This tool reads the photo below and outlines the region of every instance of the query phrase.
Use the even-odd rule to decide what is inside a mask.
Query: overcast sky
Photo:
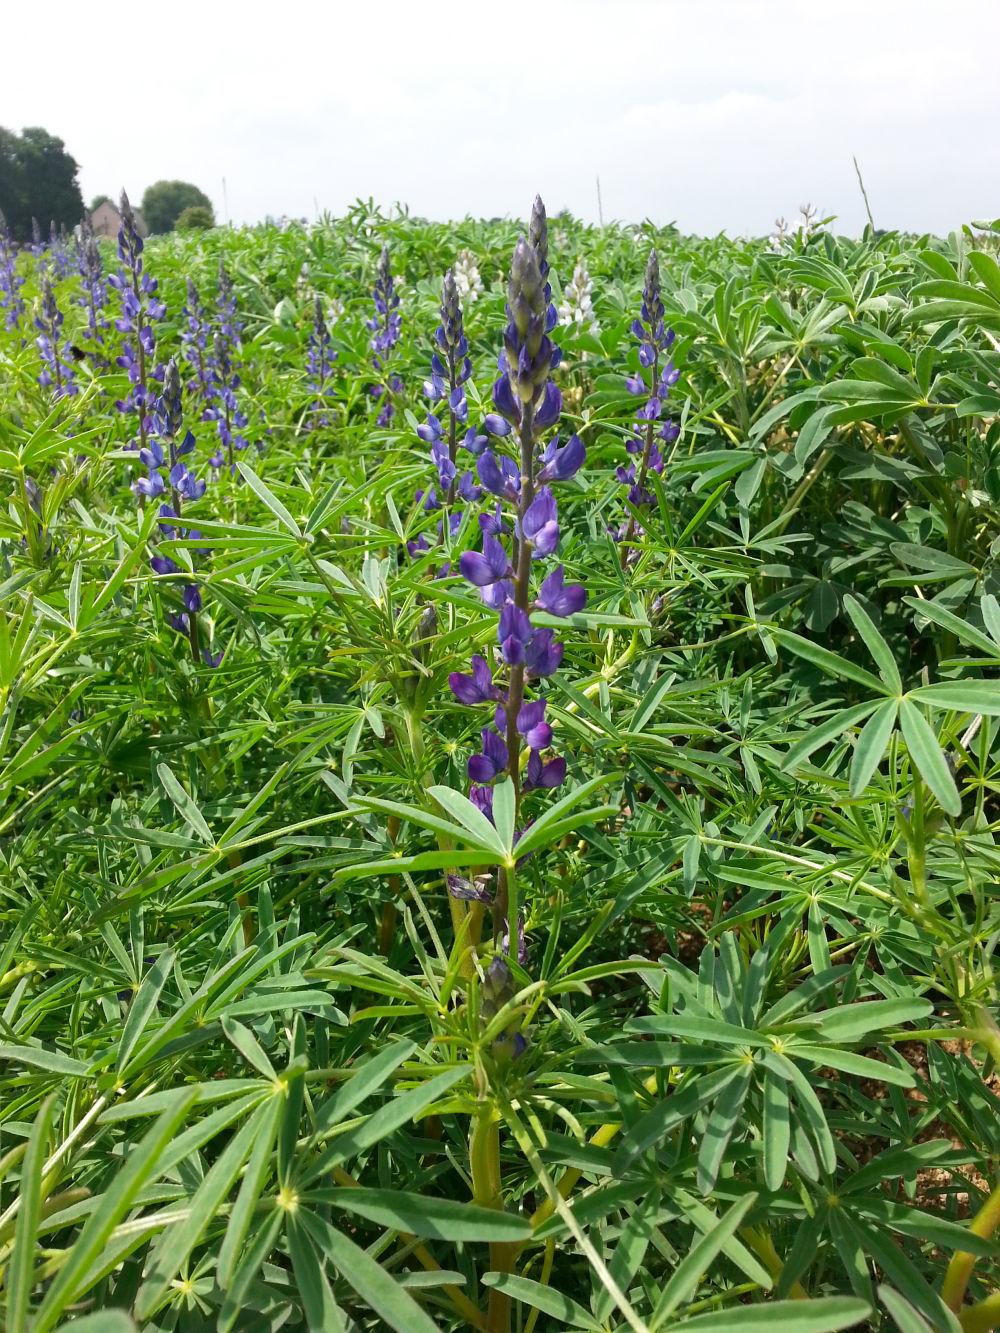
[[[596,176],[600,176],[604,219],[672,221],[691,232],[763,233],[808,200],[838,217],[842,231],[859,231],[865,216],[851,158],[860,160],[876,224],[945,232],[967,220],[1000,216],[1000,0],[837,0],[530,0],[522,4],[480,0],[266,0],[171,0],[170,5],[120,4],[87,9],[76,0],[4,7],[0,123],[15,130],[38,123],[62,137],[80,164],[84,199],[126,186],[135,200],[157,178],[183,178],[202,186],[224,218],[223,176],[231,221],[338,211],[360,196],[436,218],[526,214],[537,189],[550,208],[597,220]]]

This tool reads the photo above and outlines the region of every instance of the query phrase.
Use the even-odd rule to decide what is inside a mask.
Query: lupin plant
[[[104,275],[101,254],[89,220],[86,216],[81,222],[77,243],[77,270],[80,278],[81,290],[77,300],[87,313],[87,336],[97,349],[102,347],[108,324],[104,311],[107,300],[107,286]]]
[[[121,413],[135,413],[136,433],[130,442],[132,448],[146,448],[151,428],[151,411],[157,397],[150,384],[162,381],[163,368],[155,364],[155,342],[154,323],[164,318],[165,304],[157,297],[158,283],[144,268],[143,253],[144,244],[127,193],[122,190],[119,210],[121,218],[117,241],[121,273],[109,275],[108,282],[121,295],[121,315],[114,321],[118,331],[126,335],[122,351],[115,363],[127,372],[130,387],[127,397],[116,402]]]
[[[444,402],[445,425],[435,411],[429,412],[425,424],[416,428],[420,438],[431,445],[431,456],[437,472],[438,487],[432,486],[418,497],[426,509],[434,510],[443,502],[451,511],[457,496],[465,502],[474,502],[481,494],[470,469],[458,476],[457,458],[460,441],[475,450],[475,440],[481,438],[475,428],[467,428],[468,406],[465,386],[472,372],[468,343],[464,330],[462,308],[453,269],[445,274],[442,288],[441,321],[435,333],[436,347],[431,359],[431,375],[424,385],[424,394],[433,405]]]
[[[587,593],[581,584],[566,584],[561,563],[536,584],[535,564],[555,555],[561,535],[552,484],[573,478],[585,461],[584,445],[575,434],[561,446],[557,434],[542,448],[542,436],[558,423],[562,395],[550,375],[561,357],[548,335],[556,323],[547,276],[547,235],[544,208],[536,198],[528,237],[518,240],[511,266],[500,376],[492,388],[495,409],[486,427],[498,440],[509,436],[517,447],[517,459],[485,449],[478,460],[479,481],[499,502],[494,512],[482,515],[482,551],[465,551],[460,558],[461,574],[479,590],[483,602],[498,614],[498,662],[474,654],[471,674],[452,673],[449,684],[462,704],[490,706],[495,716],[481,732],[482,750],[468,760],[471,799],[488,814],[492,811],[492,783],[509,775],[514,791],[515,827],[520,827],[522,795],[534,788],[554,788],[563,782],[567,767],[565,757],[547,754],[554,738],[544,699],[530,699],[527,692],[559,667],[564,651],[551,628],[532,625],[531,612],[539,610],[561,618],[582,610]],[[506,871],[498,898],[499,914],[520,925],[514,871]],[[509,928],[509,949],[516,954],[517,929]]]
[[[617,468],[617,479],[628,488],[628,499],[633,508],[640,510],[653,505],[655,498],[647,486],[648,472],[662,473],[664,462],[659,443],[668,444],[677,439],[680,430],[669,416],[662,420],[671,388],[678,381],[679,373],[670,359],[662,360],[674,342],[674,330],[666,327],[657,252],[651,249],[647,264],[642,297],[641,316],[632,322],[632,331],[639,344],[639,371],[626,377],[626,386],[630,394],[643,400],[637,411],[633,433],[626,439],[626,449],[634,460]],[[623,531],[626,542],[636,534],[636,518],[632,513]]]
[[[133,484],[133,490],[142,503],[159,500],[159,531],[162,538],[169,540],[177,537],[183,504],[201,499],[206,490],[206,482],[191,473],[189,462],[196,446],[193,432],[183,429],[183,411],[181,382],[176,360],[172,358],[165,368],[162,393],[156,398],[150,417],[151,429],[147,444],[139,453],[148,473]],[[202,603],[200,589],[195,581],[186,581],[182,589],[183,612],[170,614],[170,624],[188,638],[194,661],[204,660],[210,665],[218,664],[201,648],[198,616]],[[157,554],[151,558],[151,568],[159,575],[176,575],[183,571],[169,556]],[[188,537],[196,538],[197,534],[185,528]]]
[[[238,361],[242,348],[242,323],[238,317],[237,302],[233,282],[224,260],[220,255],[218,267],[218,286],[216,302],[216,331],[223,341],[230,361],[235,365]]]
[[[41,264],[45,257],[46,253],[46,246],[39,223],[36,217],[32,216],[31,221],[31,234],[32,238],[29,247],[30,253],[37,263]]]
[[[564,325],[574,325],[585,330],[597,330],[597,323],[592,301],[593,285],[584,260],[581,256],[576,263],[571,281],[563,288],[563,299],[559,309],[559,318]]]
[[[483,284],[475,256],[469,248],[463,248],[457,255],[454,267],[454,278],[460,298],[470,305],[477,301],[483,290]]]
[[[0,211],[0,309],[5,312],[4,321],[6,328],[11,331],[18,328],[26,308],[21,292],[24,281],[17,268],[17,249],[2,211]]]
[[[36,343],[43,362],[43,368],[38,378],[39,384],[44,388],[50,389],[56,398],[73,397],[78,391],[73,363],[68,355],[62,331],[64,317],[57,304],[49,274],[45,273],[41,280],[42,293],[34,323],[39,332]]]
[[[54,221],[50,223],[49,251],[55,280],[61,280],[71,275],[75,267],[75,262],[71,252],[64,224],[58,232]]]
[[[395,398],[403,388],[402,378],[392,370],[390,358],[401,336],[402,324],[399,308],[400,300],[392,273],[389,249],[383,245],[373,294],[374,313],[366,323],[371,333],[370,346],[372,354],[372,364],[378,378],[369,390],[372,397],[381,404],[376,424],[385,427],[391,424],[395,411]]]
[[[189,275],[186,285],[186,301],[182,311],[184,323],[179,335],[184,348],[184,353],[193,373],[186,386],[188,390],[204,407],[211,404],[214,392],[210,353],[208,349],[208,340],[211,329],[211,322],[193,279]]]
[[[333,348],[322,297],[316,293],[313,304],[313,319],[308,341],[307,366],[309,377],[309,386],[314,395],[309,411],[308,423],[311,428],[324,427],[330,424],[329,405],[327,401],[334,364],[337,354]]]
[[[235,343],[221,328],[216,328],[213,339],[212,375],[213,403],[204,413],[202,419],[215,421],[220,445],[212,460],[212,466],[217,469],[226,464],[231,475],[235,475],[235,454],[248,448],[248,441],[242,433],[249,419],[241,407],[236,393],[242,382],[233,360]]]
[[[241,406],[238,395],[241,384],[239,360],[242,349],[242,324],[238,317],[236,297],[232,281],[224,262],[220,256],[218,271],[218,286],[215,323],[212,335],[209,375],[211,383],[212,401],[203,414],[203,419],[216,421],[219,446],[211,461],[213,468],[227,467],[231,475],[235,475],[235,454],[248,448],[248,441],[243,432],[248,423],[248,416]]]

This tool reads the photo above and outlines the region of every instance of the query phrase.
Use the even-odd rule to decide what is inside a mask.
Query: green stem
[[[499,1132],[500,1118],[491,1102],[483,1100],[474,1116],[469,1149],[474,1202],[481,1206],[503,1211],[500,1161]],[[488,1300],[487,1327],[490,1333],[510,1333],[511,1304],[509,1296],[491,1288]],[[495,1272],[508,1273],[513,1272],[514,1247],[508,1242],[491,1242],[490,1247],[490,1269]]]

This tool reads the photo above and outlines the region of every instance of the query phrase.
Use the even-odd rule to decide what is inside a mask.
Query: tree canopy
[[[214,215],[211,202],[202,190],[190,183],[177,180],[161,180],[148,187],[143,195],[141,210],[150,233],[161,233],[173,230],[181,213],[190,208],[203,208],[209,213],[211,220],[209,225],[214,225]]]
[[[0,208],[14,237],[19,240],[30,239],[32,217],[37,219],[44,233],[53,221],[58,228],[75,226],[83,215],[84,206],[77,177],[79,165],[66,150],[64,141],[40,127],[26,127],[19,135],[0,126]]]

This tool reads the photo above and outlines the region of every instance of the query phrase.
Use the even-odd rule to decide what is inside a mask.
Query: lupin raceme
[[[632,434],[627,439],[626,448],[633,460],[617,468],[617,479],[628,488],[628,501],[638,509],[652,506],[655,497],[647,485],[650,470],[660,475],[664,465],[660,444],[669,444],[678,438],[679,431],[672,419],[664,415],[670,391],[680,375],[667,355],[674,341],[674,330],[666,327],[657,251],[651,250],[646,269],[640,317],[633,321],[631,329],[639,344],[639,372],[626,377],[625,384],[630,394],[643,400],[637,410]],[[629,536],[635,531],[634,519],[630,519],[624,531]]]
[[[495,410],[483,424],[495,443],[482,447],[477,468],[480,483],[497,503],[480,516],[482,547],[462,553],[461,574],[478,589],[482,601],[498,614],[497,647],[491,655],[473,655],[470,674],[454,672],[449,679],[452,691],[462,704],[491,708],[494,717],[481,731],[482,749],[468,760],[471,799],[491,817],[493,784],[508,776],[513,780],[519,813],[522,792],[559,786],[566,774],[566,758],[551,753],[553,732],[545,717],[545,699],[528,697],[562,662],[563,648],[551,628],[534,625],[531,616],[538,610],[563,618],[582,610],[587,594],[580,584],[567,584],[561,563],[539,579],[535,572],[558,550],[560,530],[553,484],[572,479],[584,462],[585,448],[576,434],[561,445],[557,434],[543,445],[543,437],[559,421],[562,395],[550,376],[561,355],[549,337],[556,320],[547,275],[547,232],[544,208],[537,198],[527,236],[518,241],[511,264],[504,343],[492,396]],[[505,450],[515,445],[516,458]]]

